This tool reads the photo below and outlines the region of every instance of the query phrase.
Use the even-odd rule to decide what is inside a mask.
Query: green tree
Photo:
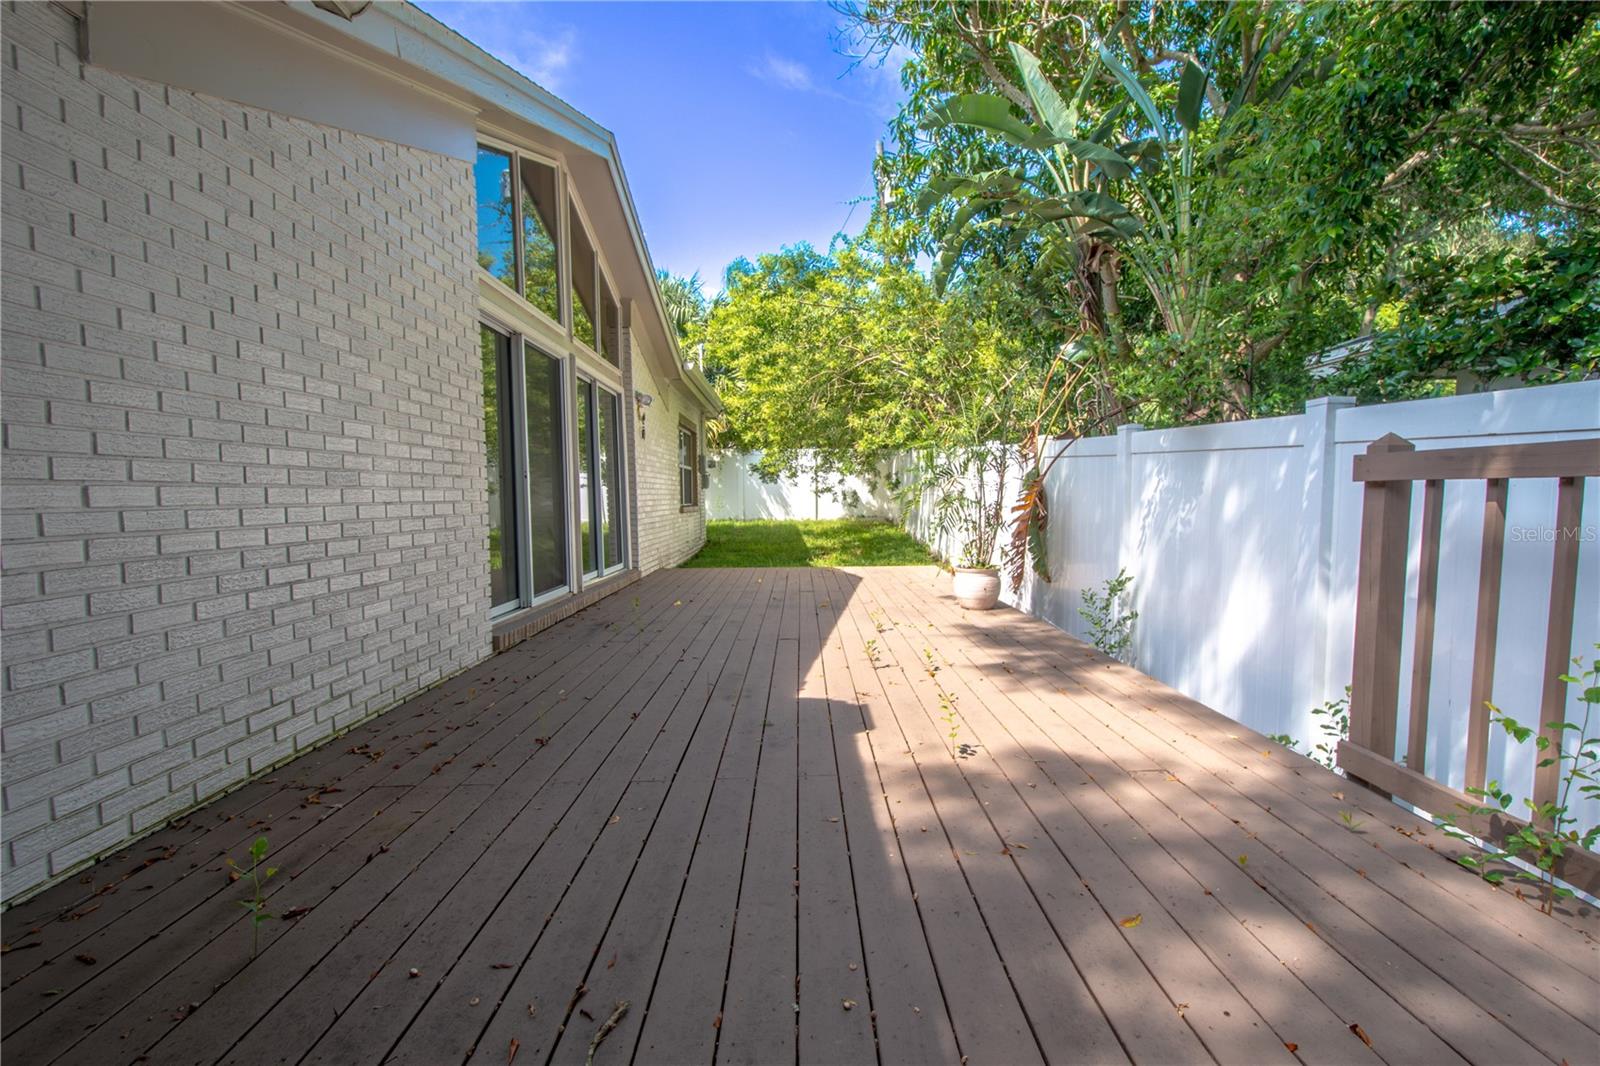
[[[948,265],[958,271],[991,255],[1023,255],[1035,268],[1029,287],[1067,331],[1080,330],[1093,340],[1101,387],[1148,423],[1239,417],[1287,409],[1324,385],[1307,374],[1306,356],[1333,342],[1378,329],[1378,309],[1393,302],[1428,249],[1484,229],[1501,249],[1536,235],[1591,233],[1595,218],[1600,17],[1583,5],[1274,4],[949,5],[883,0],[849,8],[867,49],[904,45],[916,54],[904,73],[909,99],[891,127],[894,147],[880,165],[892,208],[922,230],[910,243],[926,252],[947,236]],[[1107,219],[1042,213],[1017,188],[1042,198],[1064,162],[1064,147],[1096,190],[1129,209],[1142,225],[1095,233]],[[1124,175],[1113,161],[1096,176],[1071,139],[1111,147],[1131,165]]]

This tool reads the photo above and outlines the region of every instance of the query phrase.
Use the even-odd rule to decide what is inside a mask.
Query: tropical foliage
[[[1432,389],[1438,377],[1505,376],[1507,365],[1453,335],[1458,309],[1436,299],[1439,261],[1487,283],[1455,295],[1504,310],[1527,289],[1545,289],[1563,318],[1556,328],[1514,330],[1529,342],[1510,359],[1510,373],[1551,381],[1594,372],[1600,301],[1580,262],[1594,245],[1600,153],[1600,14],[1582,5],[1260,4],[947,5],[881,0],[850,9],[867,49],[909,48],[908,102],[892,126],[894,147],[880,163],[891,216],[906,220],[913,248],[933,255],[953,285],[983,285],[993,262],[1006,261],[1063,334],[1088,337],[1103,402],[1150,424],[1274,414],[1346,382],[1311,375],[1307,358],[1334,343],[1403,324],[1408,341],[1364,347],[1382,355],[1359,384],[1371,395]]]

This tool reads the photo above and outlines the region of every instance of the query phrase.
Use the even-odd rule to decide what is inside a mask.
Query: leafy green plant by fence
[[[1530,819],[1527,824],[1504,837],[1498,844],[1483,842],[1481,851],[1473,850],[1457,857],[1458,862],[1491,883],[1501,885],[1506,879],[1539,885],[1543,894],[1541,909],[1550,915],[1557,900],[1572,897],[1573,891],[1558,882],[1554,869],[1569,849],[1593,850],[1600,837],[1600,824],[1581,830],[1572,806],[1578,799],[1600,799],[1600,734],[1591,735],[1589,729],[1595,708],[1600,705],[1600,659],[1594,659],[1585,670],[1581,658],[1572,660],[1577,673],[1560,676],[1566,684],[1580,686],[1578,700],[1584,707],[1581,722],[1549,722],[1546,727],[1558,740],[1508,716],[1490,703],[1491,721],[1520,746],[1532,741],[1542,756],[1539,767],[1561,766],[1557,800],[1540,803],[1525,797],[1520,800]],[[1466,789],[1479,802],[1461,805],[1466,814],[1487,817],[1509,813],[1518,798],[1493,779],[1483,788]],[[1458,813],[1441,816],[1440,825],[1451,836],[1470,843],[1476,840],[1457,826]],[[1568,743],[1567,733],[1576,733],[1576,741]]]
[[[1125,662],[1132,643],[1134,624],[1139,616],[1138,611],[1131,608],[1130,589],[1134,578],[1120,568],[1116,576],[1107,580],[1101,590],[1086,588],[1081,592],[1082,602],[1078,612],[1089,625],[1091,644],[1109,657]]]

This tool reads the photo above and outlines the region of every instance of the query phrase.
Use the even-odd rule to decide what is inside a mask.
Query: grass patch
[[[884,521],[856,519],[804,520],[711,521],[707,523],[707,544],[683,567],[798,567],[926,565],[935,561],[927,550],[898,526]]]

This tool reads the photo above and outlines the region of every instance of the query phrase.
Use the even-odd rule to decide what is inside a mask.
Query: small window
[[[679,431],[679,452],[680,504],[684,507],[692,507],[697,505],[699,497],[698,456],[698,441],[695,429],[687,425],[681,425]]]
[[[558,272],[559,250],[557,236],[557,173],[554,168],[524,157],[520,166],[522,190],[522,233],[523,277],[521,291],[528,302],[554,319],[560,321],[560,302]]]
[[[602,311],[599,352],[612,366],[620,366],[620,317],[618,305],[602,278],[600,285],[600,292]]]
[[[596,293],[597,269],[595,252],[576,210],[570,210],[570,223],[572,254],[572,307],[574,336],[594,350],[598,350]]]
[[[474,168],[474,177],[477,207],[478,263],[482,268],[509,287],[517,289],[512,160],[508,154],[484,147],[479,147]]]

